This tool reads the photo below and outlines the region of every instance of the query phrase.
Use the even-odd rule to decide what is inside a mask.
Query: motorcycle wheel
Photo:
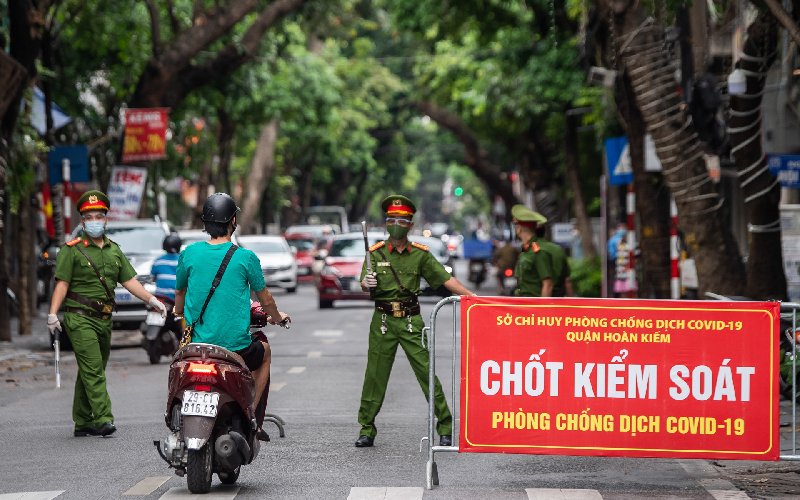
[[[158,339],[149,342],[148,350],[149,360],[151,364],[157,364],[160,362],[161,354],[161,347]]]
[[[229,485],[234,484],[238,479],[240,473],[241,465],[234,470],[229,472],[218,473],[219,480],[224,484]]]
[[[210,445],[211,439],[199,450],[188,450],[187,479],[187,486],[191,493],[200,494],[208,493],[210,491],[212,482],[212,456],[213,450]]]

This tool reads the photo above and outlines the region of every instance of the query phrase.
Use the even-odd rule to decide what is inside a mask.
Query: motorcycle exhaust
[[[215,443],[215,450],[219,465],[228,470],[232,470],[244,463],[249,463],[251,455],[251,450],[245,439],[237,432],[231,431],[229,434],[225,434],[218,437]]]

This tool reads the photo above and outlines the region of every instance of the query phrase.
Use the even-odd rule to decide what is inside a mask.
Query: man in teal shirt
[[[259,259],[253,252],[239,247],[233,254],[218,286],[199,322],[194,326],[192,341],[217,345],[237,353],[241,356],[252,373],[256,383],[257,404],[269,380],[271,353],[269,343],[252,340],[249,333],[250,319],[250,289],[255,292],[271,324],[285,320],[292,322],[287,314],[278,311],[275,301],[266,286]],[[211,239],[188,246],[180,255],[176,275],[175,316],[185,316],[187,326],[194,324],[200,314],[220,265],[231,246],[231,236],[236,228],[235,214],[240,210],[228,194],[216,193],[208,198],[204,205],[202,220]]]

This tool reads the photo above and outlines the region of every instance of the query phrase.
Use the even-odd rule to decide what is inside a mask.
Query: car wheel
[[[319,309],[323,309],[332,308],[333,306],[333,301],[331,300],[327,300],[319,299]]]
[[[286,288],[286,292],[289,293],[296,293],[297,289],[297,287],[295,286],[291,287]]]

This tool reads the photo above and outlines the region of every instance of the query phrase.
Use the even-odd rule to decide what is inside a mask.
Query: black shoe
[[[446,446],[448,447],[452,445],[452,436],[450,435],[441,435],[440,438],[440,446]]]
[[[270,438],[267,432],[265,431],[261,428],[258,428],[256,432],[256,438],[261,441],[268,442],[270,442]]]
[[[98,429],[93,425],[79,429],[74,429],[74,437],[98,436],[100,433]]]
[[[374,439],[368,436],[363,435],[359,437],[355,443],[356,448],[357,447],[372,447],[374,442]]]
[[[114,433],[117,429],[112,422],[109,421],[102,424],[98,430],[99,435],[104,436],[102,437],[108,436]]]

